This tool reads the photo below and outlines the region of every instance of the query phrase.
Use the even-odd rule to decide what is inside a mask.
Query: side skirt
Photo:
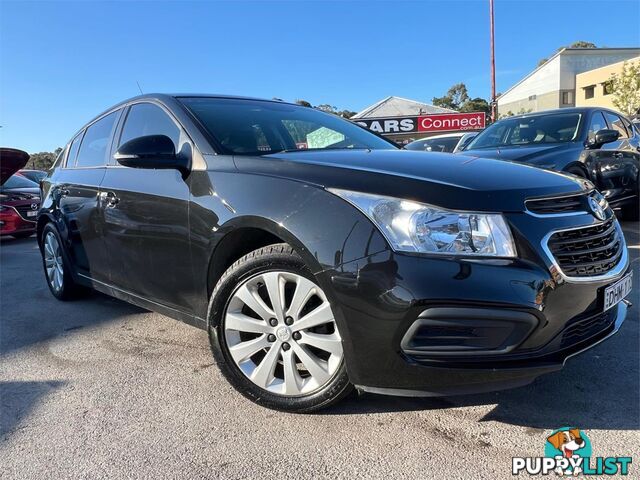
[[[124,301],[148,310],[153,311],[188,324],[200,329],[206,330],[207,326],[206,320],[185,312],[177,310],[147,299],[104,283],[90,278],[81,274],[77,274],[81,279],[82,283],[102,293]]]

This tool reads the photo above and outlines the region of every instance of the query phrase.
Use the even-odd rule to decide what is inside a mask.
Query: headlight
[[[332,193],[339,196],[354,205],[372,220],[396,251],[438,254],[472,256],[516,257],[516,250],[511,233],[502,215],[448,210],[431,205],[395,198],[337,189],[327,189]]]

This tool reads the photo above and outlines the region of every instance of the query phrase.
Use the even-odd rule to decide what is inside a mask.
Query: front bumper
[[[351,381],[361,389],[374,392],[413,395],[447,395],[482,392],[524,385],[543,374],[561,369],[567,359],[595,345],[615,333],[623,323],[628,307],[623,301],[603,314],[603,290],[629,272],[628,259],[612,276],[602,276],[593,281],[571,281],[554,270],[553,259],[548,258],[539,243],[531,242],[522,248],[520,258],[509,260],[478,260],[402,255],[388,250],[324,271],[320,278],[331,294],[343,340],[347,367]],[[417,320],[431,316],[429,323],[448,324],[442,312],[458,312],[474,312],[476,317],[472,322],[481,323],[483,318],[493,318],[498,333],[495,338],[471,339],[463,323],[458,321],[456,335],[468,342],[455,350],[439,337],[423,350],[409,341]],[[503,328],[514,320],[514,328]]]
[[[35,232],[36,228],[36,222],[27,220],[21,217],[15,209],[11,207],[7,207],[7,209],[0,212],[0,236],[11,235],[30,232]]]

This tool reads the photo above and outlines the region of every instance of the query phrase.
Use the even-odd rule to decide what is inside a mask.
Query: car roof
[[[266,99],[262,98],[224,94],[183,93],[173,93],[169,94],[165,93],[151,93],[147,94],[139,95],[122,101],[106,110],[110,111],[122,105],[141,100],[160,100],[186,98],[207,98],[230,99],[235,99],[255,101],[259,101],[297,105],[293,103],[284,101],[279,99]]]

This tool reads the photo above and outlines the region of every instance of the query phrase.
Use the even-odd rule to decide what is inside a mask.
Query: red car
[[[27,163],[29,156],[26,152],[20,150],[8,148],[0,148],[0,236],[10,235],[16,238],[25,238],[31,236],[36,230],[36,223],[37,215],[40,204],[40,194],[38,185],[25,177],[14,174]]]

